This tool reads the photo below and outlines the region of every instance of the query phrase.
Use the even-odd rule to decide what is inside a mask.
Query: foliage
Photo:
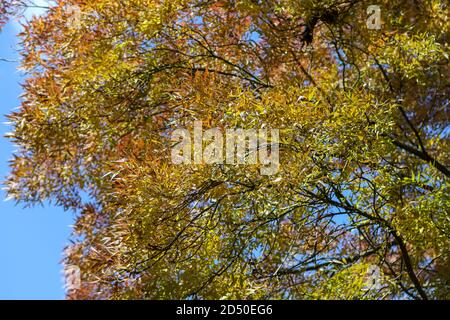
[[[333,299],[391,298],[450,299],[449,210],[450,145],[449,132],[449,26],[447,1],[379,0],[383,21],[381,30],[368,30],[366,9],[373,1],[359,0],[299,1],[283,0],[236,0],[230,1],[174,0],[59,0],[45,15],[32,19],[22,31],[22,68],[28,73],[20,110],[8,115],[15,128],[9,137],[18,145],[6,184],[10,197],[29,205],[48,200],[78,213],[71,245],[65,250],[65,263],[81,267],[82,288],[69,292],[68,298],[101,299],[147,298],[274,299],[328,298]],[[170,133],[180,127],[191,128],[195,120],[202,120],[205,128],[280,128],[281,170],[274,176],[261,176],[257,165],[239,166],[225,164],[182,166],[172,164]],[[383,270],[379,289],[367,289],[364,285],[367,267],[374,265]]]

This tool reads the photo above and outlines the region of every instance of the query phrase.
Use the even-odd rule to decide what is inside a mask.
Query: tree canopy
[[[10,137],[17,147],[5,185],[10,197],[29,206],[46,200],[78,213],[70,245],[65,249],[65,264],[79,266],[82,278],[81,287],[68,291],[68,298],[79,299],[420,299],[450,299],[450,193],[450,132],[449,3],[444,0],[379,0],[381,27],[369,28],[370,0],[227,0],[58,0],[46,13],[27,22],[21,35],[21,68],[27,72],[20,109],[8,116],[14,128]],[[180,165],[171,162],[172,132],[179,128],[192,128],[195,121],[201,121],[204,128],[279,128],[280,169],[273,175],[261,175],[259,165],[202,164]],[[372,268],[379,270],[375,286],[366,280]]]

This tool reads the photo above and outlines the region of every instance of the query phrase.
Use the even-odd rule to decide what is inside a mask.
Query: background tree
[[[373,1],[357,0],[296,1],[280,0],[205,1],[122,0],[60,0],[43,16],[31,20],[22,33],[22,66],[28,73],[20,110],[8,115],[15,128],[10,138],[18,145],[6,185],[10,196],[28,205],[48,200],[78,213],[72,243],[65,251],[65,262],[81,267],[82,288],[69,292],[68,298],[231,298],[302,298],[382,299],[387,298],[442,299],[450,297],[449,214],[449,38],[448,1],[379,0],[383,21],[381,30],[368,30],[366,9]],[[181,127],[191,128],[195,120],[203,121],[204,128],[280,128],[281,170],[274,176],[261,176],[258,166],[208,165],[182,166],[172,164],[170,133]],[[381,271],[376,287],[366,277],[375,265]]]

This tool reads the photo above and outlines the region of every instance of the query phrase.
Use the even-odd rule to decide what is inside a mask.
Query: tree
[[[381,29],[369,29],[367,9],[373,1],[358,0],[294,1],[286,0],[194,1],[132,0],[111,1],[61,0],[47,14],[29,21],[22,34],[22,66],[27,72],[21,108],[8,116],[15,128],[10,137],[18,145],[6,184],[10,197],[29,205],[47,200],[78,213],[71,244],[65,251],[65,263],[80,267],[83,286],[68,293],[68,298],[102,299],[163,298],[378,299],[391,298],[450,299],[449,98],[449,25],[447,1],[379,0],[382,19]],[[171,161],[172,133],[179,128],[192,129],[194,121],[202,121],[204,128],[279,128],[280,170],[273,176],[260,175],[259,164],[242,166],[225,164],[176,165]],[[369,272],[377,267],[376,287],[367,282]]]
[[[11,17],[23,18],[23,15],[26,10],[31,8],[32,9],[40,8],[41,9],[46,9],[49,7],[47,6],[37,4],[32,0],[3,0],[0,4],[0,31],[4,24],[8,22]]]

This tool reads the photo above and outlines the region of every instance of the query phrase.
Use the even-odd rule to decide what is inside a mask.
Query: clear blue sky
[[[5,195],[4,191],[0,191],[0,299],[64,299],[62,270],[61,261],[63,248],[67,244],[70,233],[70,226],[73,222],[72,212],[65,212],[61,209],[47,206],[27,209],[15,205],[13,201],[4,202]],[[0,62],[0,181],[9,173],[7,164],[14,149],[13,145],[2,136],[11,129],[3,123],[6,122],[5,115],[18,106],[19,102],[21,75],[16,71],[17,63]],[[18,26],[16,23],[9,23],[0,34],[0,57],[18,60],[18,56],[16,51]]]

